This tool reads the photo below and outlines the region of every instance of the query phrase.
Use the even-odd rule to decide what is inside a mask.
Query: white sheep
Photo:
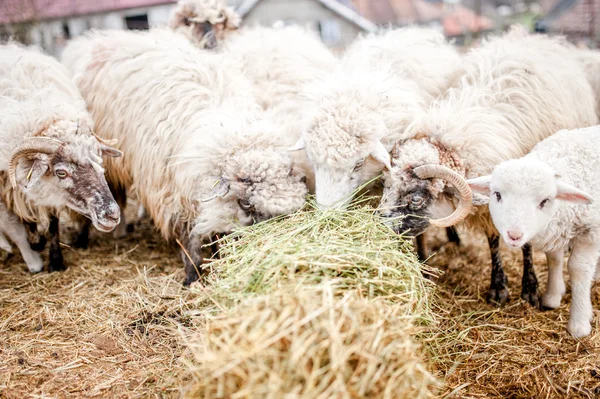
[[[236,227],[274,216],[293,212],[303,205],[307,191],[301,171],[294,167],[292,157],[286,150],[297,138],[286,136],[255,103],[250,85],[226,56],[196,49],[185,38],[166,31],[146,33],[122,32],[97,32],[76,40],[65,49],[65,60],[74,60],[70,67],[96,121],[98,134],[108,139],[118,138],[125,155],[122,160],[107,164],[109,180],[120,187],[132,188],[166,239],[179,239],[185,246],[184,257],[188,284],[198,277],[194,265],[200,267],[202,259],[200,249],[203,240],[215,233],[229,232]]]
[[[232,8],[227,6],[227,2],[223,0],[180,0],[173,12],[170,18],[169,27],[175,31],[184,35],[196,45],[201,48],[206,49],[214,48],[232,32],[238,28],[241,21],[240,17]]]
[[[358,40],[348,51],[342,61],[342,69],[333,74],[314,91],[309,91],[317,105],[312,111],[312,115],[300,140],[293,149],[304,149],[314,169],[316,185],[316,200],[320,207],[345,207],[350,200],[353,192],[360,186],[378,176],[385,167],[390,167],[390,151],[397,140],[410,134],[411,128],[420,120],[427,105],[434,97],[433,92],[442,93],[449,83],[450,76],[455,76],[460,66],[459,57],[442,36],[428,29],[411,28],[392,31]],[[438,54],[450,54],[446,63],[440,64]]]
[[[18,245],[31,271],[36,273],[42,269],[38,257],[31,255],[23,245],[24,227],[17,221],[17,217],[30,222],[45,222],[50,220],[50,234],[56,233],[51,241],[50,270],[60,270],[64,268],[58,238],[58,212],[66,207],[91,219],[95,227],[103,231],[111,231],[119,223],[119,209],[109,190],[105,179],[101,156],[121,156],[120,152],[99,141],[92,132],[93,122],[80,95],[67,70],[54,59],[34,49],[12,44],[0,45],[0,107],[2,114],[0,121],[0,174],[5,174],[0,183],[0,190],[2,205],[2,231]]]
[[[495,165],[507,160],[523,156],[537,143],[560,129],[590,126],[597,122],[594,97],[581,66],[571,56],[572,47],[564,39],[528,34],[518,29],[487,41],[464,57],[463,63],[466,73],[446,95],[431,106],[412,138],[397,143],[392,155],[392,168],[384,174],[384,194],[381,205],[382,212],[396,231],[418,234],[432,225],[437,227],[453,225],[466,218],[470,225],[483,229],[488,237],[492,256],[492,281],[487,300],[503,304],[507,301],[506,279],[498,251],[499,237],[484,206],[471,213],[471,194],[464,179],[489,174]],[[522,297],[534,305],[538,305],[537,282],[532,266],[531,249],[525,245],[524,250],[525,264]],[[459,207],[453,212],[456,202]]]
[[[567,329],[575,338],[583,337],[591,332],[590,322],[593,317],[590,290],[597,266],[600,249],[600,202],[595,200],[600,199],[600,126],[559,132],[536,145],[529,154],[519,159],[507,161],[496,166],[491,175],[468,180],[473,191],[489,197],[489,208],[494,224],[505,242],[510,247],[519,248],[528,243],[535,249],[546,253],[549,268],[547,289],[542,299],[542,306],[553,309],[559,307],[565,288],[562,272],[565,251],[571,246],[572,252],[568,262],[568,270],[571,281],[572,293],[571,313]]]

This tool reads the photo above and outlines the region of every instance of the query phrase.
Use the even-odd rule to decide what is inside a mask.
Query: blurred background
[[[489,33],[500,32],[515,23],[524,25],[532,31],[563,34],[580,47],[597,48],[600,31],[596,17],[600,0],[227,0],[243,18],[243,24],[260,24],[270,26],[298,24],[308,27],[319,35],[325,44],[335,49],[342,49],[359,34],[375,31],[381,26],[400,26],[415,24],[433,27],[442,31],[459,46],[470,46]],[[177,0],[0,0],[0,40],[12,37],[27,44],[37,44],[53,55],[59,55],[67,40],[82,34],[88,29],[145,29],[166,24]]]

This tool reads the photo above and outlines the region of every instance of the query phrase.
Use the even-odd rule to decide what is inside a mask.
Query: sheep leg
[[[116,201],[120,207],[121,211],[120,223],[118,224],[113,233],[114,238],[122,238],[126,236],[129,231],[133,231],[134,228],[133,223],[129,228],[127,221],[125,213],[125,209],[127,204],[127,196],[126,189],[121,187],[115,188],[111,186],[111,191]]]
[[[415,245],[416,247],[418,260],[421,262],[425,262],[426,261],[428,257],[428,253],[426,245],[426,233],[423,233],[416,237],[415,238]]]
[[[25,222],[24,224],[28,234],[28,240],[32,249],[38,252],[44,251],[47,241],[46,237],[42,234],[39,233],[37,227],[37,223],[33,222]]]
[[[66,269],[60,245],[59,220],[58,216],[51,216],[50,220],[49,231],[50,236],[49,261],[49,272],[57,271],[61,271]]]
[[[521,298],[526,301],[535,308],[540,308],[540,300],[538,290],[538,282],[533,265],[533,252],[530,244],[526,244],[522,247],[523,259],[523,264],[522,289]]]
[[[454,226],[452,226],[446,228],[446,232],[447,236],[449,242],[454,243],[458,246],[460,246],[461,242],[460,238],[456,229]]]
[[[79,230],[73,245],[77,248],[83,249],[87,249],[89,245],[89,239],[90,229],[92,222],[89,218],[83,217],[78,224]]]
[[[548,278],[546,291],[542,299],[542,305],[545,310],[558,308],[560,306],[561,300],[566,291],[566,289],[563,277],[564,250],[558,250],[558,251],[546,253],[548,268]]]
[[[39,273],[43,268],[43,263],[39,254],[32,249],[27,238],[27,232],[25,226],[20,221],[17,216],[4,207],[4,205],[0,200],[0,226],[4,234],[18,247],[25,262],[28,268],[31,273]]]
[[[191,237],[187,234],[185,234],[186,237],[184,243],[185,250],[182,249],[181,254],[184,264],[186,277],[184,281],[184,286],[188,286],[199,279],[204,272],[202,268],[203,263],[202,248],[203,245],[202,240],[198,235],[194,235]]]
[[[576,338],[584,337],[590,334],[591,330],[591,321],[593,317],[593,310],[591,300],[591,288],[600,249],[600,243],[579,241],[573,246],[573,250],[568,262],[568,270],[571,283],[572,295],[572,299],[570,311],[570,316],[567,329],[570,334]]]
[[[503,269],[499,249],[499,243],[500,237],[498,233],[488,233],[487,236],[490,249],[492,266],[491,279],[490,287],[487,296],[487,302],[497,304],[501,306],[507,303],[509,298],[509,293],[506,287],[508,281]]]
[[[12,247],[2,232],[0,232],[0,249],[1,249],[9,253],[10,254],[12,254]]]

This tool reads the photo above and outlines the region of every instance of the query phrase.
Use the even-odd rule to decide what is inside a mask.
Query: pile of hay
[[[433,285],[422,276],[421,267],[408,242],[385,226],[368,206],[344,211],[317,211],[310,205],[302,212],[246,228],[222,242],[221,259],[211,263],[212,274],[208,285],[195,287],[200,307],[212,306],[214,317],[207,324],[205,333],[191,347],[195,360],[192,369],[195,382],[187,394],[191,397],[213,398],[228,397],[284,397],[288,395],[298,398],[332,397],[411,398],[430,397],[435,380],[427,370],[418,346],[413,339],[420,330],[419,326],[434,321],[430,303]]]

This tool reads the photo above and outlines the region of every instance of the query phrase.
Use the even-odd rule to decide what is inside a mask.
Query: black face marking
[[[414,181],[416,184],[407,191],[400,195],[393,209],[387,210],[384,213],[385,217],[398,218],[398,222],[394,226],[394,230],[400,234],[405,233],[412,236],[416,236],[420,234],[429,227],[429,214],[428,209],[434,199],[428,187],[429,181],[415,179]]]

